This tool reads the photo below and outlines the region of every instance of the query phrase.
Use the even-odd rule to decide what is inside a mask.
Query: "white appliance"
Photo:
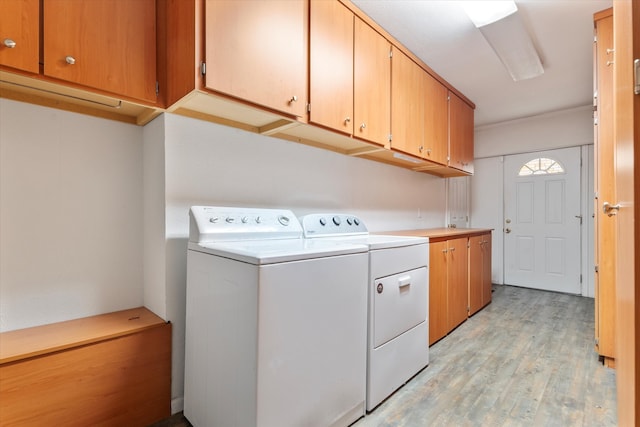
[[[427,238],[369,234],[362,220],[353,215],[333,214],[311,214],[301,218],[305,238],[316,241],[340,241],[356,244],[366,244],[369,248],[369,281],[367,367],[367,411],[371,411],[386,398],[427,365],[429,361],[428,330],[428,304],[429,288],[428,275],[429,247]]]
[[[190,235],[187,258],[185,373],[184,415],[195,427],[228,427],[347,426],[365,414],[367,303],[367,246],[342,242],[303,240],[301,224],[289,210],[193,206],[190,211]]]

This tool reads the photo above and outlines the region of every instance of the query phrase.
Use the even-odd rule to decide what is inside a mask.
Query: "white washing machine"
[[[429,247],[427,238],[369,234],[365,224],[357,216],[340,214],[311,214],[301,218],[305,238],[312,240],[337,241],[368,245],[369,249],[369,282],[367,358],[367,411],[371,411],[379,404],[429,363],[428,316],[429,277],[428,273]]]
[[[289,210],[254,209],[194,206],[190,211],[190,238],[187,258],[185,388],[184,415],[196,427],[252,427],[347,426],[365,414],[368,251],[367,246],[341,242],[303,240],[301,224]]]

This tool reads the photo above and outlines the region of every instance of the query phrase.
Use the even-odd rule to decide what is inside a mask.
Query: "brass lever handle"
[[[620,208],[620,204],[612,205],[608,202],[604,202],[602,207],[603,211],[603,213],[607,214],[610,217],[616,215]]]

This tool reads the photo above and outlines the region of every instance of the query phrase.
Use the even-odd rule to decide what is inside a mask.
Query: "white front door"
[[[504,166],[504,270],[505,284],[577,294],[581,294],[581,200],[580,196],[581,152],[579,147],[532,153],[506,156]]]

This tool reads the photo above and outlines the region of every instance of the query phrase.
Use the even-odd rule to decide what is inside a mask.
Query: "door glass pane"
[[[547,158],[536,158],[525,163],[520,169],[518,175],[521,176],[540,175],[555,174],[560,174],[565,173],[565,171],[561,164],[557,161],[553,159]]]

